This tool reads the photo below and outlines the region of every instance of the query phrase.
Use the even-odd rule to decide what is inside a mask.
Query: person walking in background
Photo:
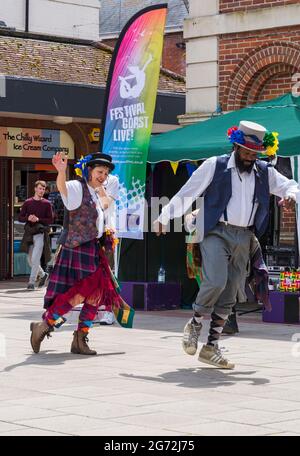
[[[51,259],[51,251],[49,235],[50,230],[49,226],[53,221],[53,213],[51,203],[43,197],[46,189],[46,182],[41,180],[35,181],[34,190],[34,196],[25,201],[21,209],[19,216],[19,221],[25,224],[23,238],[21,244],[21,251],[28,253],[28,260],[31,270],[27,289],[32,291],[35,290],[35,283],[39,277],[38,287],[43,287],[49,275],[42,269],[40,261],[43,253],[46,263]]]

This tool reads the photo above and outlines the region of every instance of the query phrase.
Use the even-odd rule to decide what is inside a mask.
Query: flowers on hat
[[[278,132],[266,132],[263,139],[262,144],[265,150],[263,151],[257,150],[267,156],[271,156],[275,155],[279,147]],[[233,126],[227,130],[227,136],[229,140],[232,144],[236,143],[242,145],[246,143],[245,135],[243,131],[238,128],[237,126]],[[259,143],[258,139],[253,135],[248,135],[255,141],[253,142]],[[254,144],[252,149],[256,150],[255,149]]]
[[[82,155],[80,159],[74,166],[74,167],[76,175],[77,175],[82,178],[83,176],[87,181],[88,177],[88,173],[87,164],[92,158],[92,155],[88,155],[84,157]]]
[[[277,132],[267,132],[264,137],[263,144],[266,149],[266,155],[271,156],[275,155],[279,147],[279,142],[278,137],[279,133]]]
[[[244,132],[240,130],[237,126],[232,126],[234,127],[229,128],[227,132],[227,135],[231,143],[236,143],[243,144],[245,143]]]
[[[227,130],[227,136],[230,137],[230,136],[234,131],[238,130],[238,127],[236,126],[234,126],[230,128]]]

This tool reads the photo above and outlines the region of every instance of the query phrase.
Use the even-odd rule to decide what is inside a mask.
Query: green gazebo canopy
[[[300,154],[300,97],[293,96],[292,94],[287,94],[280,97],[270,100],[252,105],[237,111],[232,112],[222,115],[159,135],[152,136],[149,149],[148,162],[155,163],[165,161],[199,160],[222,154],[227,153],[231,150],[231,145],[226,136],[228,128],[238,124],[242,119],[259,123],[266,127],[270,131],[276,131],[280,134],[278,138],[280,145],[278,155],[286,157]]]

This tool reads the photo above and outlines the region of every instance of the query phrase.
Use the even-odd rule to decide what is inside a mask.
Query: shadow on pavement
[[[79,355],[68,353],[57,353],[51,356],[51,352],[55,352],[55,350],[45,350],[47,351],[42,351],[38,354],[30,354],[26,360],[20,363],[10,365],[3,369],[0,373],[6,372],[10,372],[15,369],[19,367],[27,366],[31,365],[32,366],[36,365],[40,366],[44,365],[46,367],[50,365],[62,365],[67,361],[76,359],[80,360],[93,358],[93,359],[106,356],[122,355],[127,353],[125,352],[120,352],[100,353],[96,354],[98,355],[90,356]]]
[[[44,290],[42,288],[38,288],[35,290],[27,290],[27,287],[24,287],[20,289],[6,290],[1,291],[1,294],[8,295],[12,294],[25,293],[29,295],[27,296],[31,295],[35,297],[37,297],[38,296],[34,295],[35,291],[40,291]]]
[[[180,387],[189,388],[212,388],[222,386],[231,386],[239,382],[246,382],[255,385],[261,385],[270,383],[270,379],[262,378],[249,377],[257,372],[255,371],[222,371],[219,369],[208,367],[202,367],[194,369],[183,368],[178,370],[164,373],[156,377],[145,376],[141,376],[130,374],[119,374],[125,378],[130,378],[156,382],[163,383],[173,383]]]

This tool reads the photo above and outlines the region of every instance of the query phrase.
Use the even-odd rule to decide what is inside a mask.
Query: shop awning
[[[279,134],[280,149],[277,155],[286,157],[300,154],[300,97],[293,96],[292,94],[287,94],[275,99],[255,104],[239,110],[212,118],[208,120],[191,125],[158,135],[152,137],[148,157],[149,163],[155,163],[163,161],[171,161],[196,160],[205,159],[210,157],[227,153],[231,150],[231,146],[226,136],[227,130],[230,126],[238,125],[241,120],[247,120],[259,123],[263,125],[270,131],[277,131]]]
[[[43,119],[51,121],[60,116],[67,116],[72,118],[74,122],[100,123],[103,107],[105,95],[105,87],[85,84],[66,83],[40,80],[32,78],[26,78],[7,76],[5,78],[5,86],[6,96],[0,96],[0,116]],[[177,126],[177,116],[184,113],[185,107],[185,93],[158,92],[154,119],[155,124]]]

